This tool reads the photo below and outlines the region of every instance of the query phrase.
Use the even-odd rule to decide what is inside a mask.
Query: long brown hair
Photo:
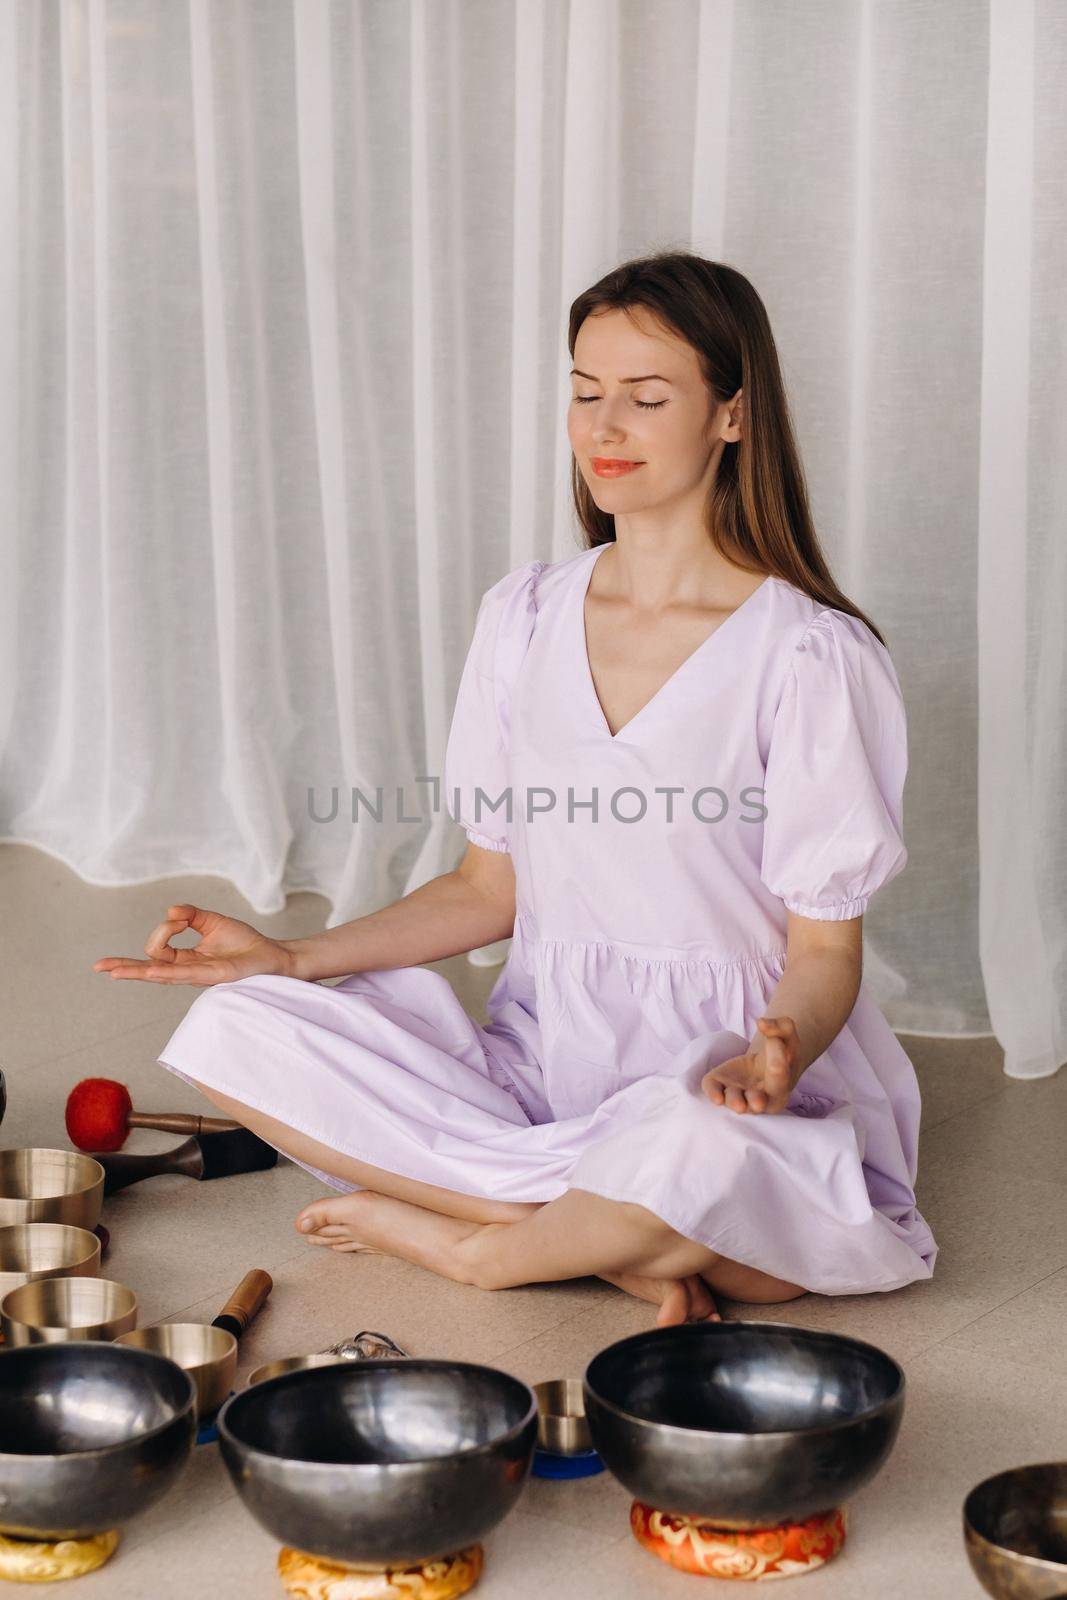
[[[816,534],[775,343],[764,303],[747,277],[731,267],[687,252],[661,251],[620,264],[575,299],[570,308],[568,344],[573,359],[578,331],[590,313],[641,306],[695,349],[705,380],[719,404],[728,402],[740,388],[743,392],[742,438],[725,444],[705,511],[706,530],[720,554],[743,569],[777,576],[797,586],[814,600],[862,620],[884,646],[885,640],[873,622],[839,590],[830,572]],[[615,540],[614,515],[598,508],[572,454],[571,481],[577,516],[587,536],[587,549]]]

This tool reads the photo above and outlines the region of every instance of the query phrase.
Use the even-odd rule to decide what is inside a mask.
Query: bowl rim
[[[106,1284],[124,1290],[132,1302],[103,1320],[105,1325],[118,1317],[125,1316],[131,1311],[139,1314],[140,1306],[136,1291],[129,1285],[116,1279],[85,1273],[71,1273],[64,1276],[29,1280],[0,1294],[0,1316],[21,1326],[40,1329],[63,1329],[76,1326],[68,1323],[31,1322],[7,1309],[8,1300],[29,1288],[48,1290],[47,1286],[53,1284],[62,1285],[77,1281],[85,1281],[101,1285]],[[65,1343],[101,1342],[95,1341],[69,1340]],[[84,1326],[99,1326],[91,1323]]]
[[[188,1365],[175,1361],[184,1371],[191,1373],[202,1373],[217,1368],[224,1368],[230,1361],[236,1366],[239,1350],[237,1338],[229,1329],[218,1327],[213,1323],[208,1324],[182,1321],[171,1323],[159,1323],[127,1330],[109,1342],[122,1345],[127,1348],[144,1350],[152,1354],[163,1355],[167,1359],[174,1361],[174,1357],[166,1356],[165,1352],[137,1342],[146,1335],[150,1336],[170,1327],[203,1329],[223,1336],[229,1341],[223,1353]]]
[[[1067,1471],[1067,1459],[1049,1461],[1028,1462],[993,1473],[974,1485],[968,1492],[963,1502],[962,1513],[965,1536],[980,1541],[983,1546],[1005,1556],[1010,1560],[1038,1570],[1046,1570],[1054,1575],[1067,1573],[1067,1563],[1055,1561],[1047,1557],[1028,1555],[1008,1545],[1003,1545],[980,1530],[973,1522],[970,1507],[974,1498],[983,1490],[994,1483],[1033,1469],[1054,1468]]]
[[[646,1329],[604,1347],[588,1363],[582,1384],[588,1406],[590,1394],[597,1404],[629,1424],[665,1432],[680,1439],[701,1435],[711,1439],[781,1440],[786,1438],[832,1434],[871,1420],[888,1410],[903,1405],[907,1381],[903,1369],[893,1357],[876,1345],[854,1337],[787,1323],[738,1319],[730,1322],[705,1322]],[[651,1421],[625,1409],[599,1394],[589,1381],[589,1372],[597,1360],[608,1353],[650,1338],[660,1342],[662,1337],[718,1337],[724,1331],[738,1327],[786,1332],[794,1336],[799,1333],[821,1341],[844,1343],[873,1353],[890,1364],[899,1381],[895,1392],[875,1405],[835,1422],[822,1422],[795,1428],[753,1431],[738,1429],[687,1428],[678,1424]]]
[[[252,1369],[245,1379],[245,1389],[255,1387],[276,1377],[288,1376],[291,1372],[335,1364],[350,1364],[353,1359],[339,1356],[329,1351],[321,1351],[292,1356],[280,1357],[264,1362]],[[284,1371],[272,1374],[271,1378],[256,1378],[256,1374],[282,1362],[298,1362],[301,1366],[287,1367]],[[312,1360],[311,1357],[321,1357],[330,1359]]]
[[[538,1383],[530,1386],[536,1397],[539,1391],[553,1385],[560,1384],[577,1384],[581,1401],[581,1411],[547,1411],[539,1406],[539,1412],[542,1417],[550,1417],[554,1419],[569,1419],[576,1418],[586,1421],[584,1378],[566,1377],[561,1378],[542,1380]]]
[[[179,1373],[189,1388],[183,1404],[157,1426],[110,1444],[86,1449],[57,1452],[17,1452],[0,1449],[0,1462],[23,1463],[34,1461],[84,1460],[105,1457],[130,1446],[153,1440],[190,1413],[195,1415],[196,1385],[189,1373],[174,1362],[156,1352],[141,1350],[127,1346],[119,1346],[109,1340],[72,1340],[54,1344],[45,1343],[0,1347],[0,1362],[12,1357],[30,1359],[26,1352],[116,1349],[120,1348],[128,1353],[119,1360],[130,1358],[138,1361],[165,1362]],[[41,1357],[36,1358],[53,1361],[59,1358],[50,1355]],[[4,1369],[0,1365],[0,1380]]]
[[[31,1220],[27,1219],[16,1223],[0,1223],[0,1250],[5,1242],[3,1236],[12,1233],[38,1229],[59,1230],[66,1234],[79,1234],[91,1241],[88,1253],[73,1264],[81,1266],[85,1261],[94,1260],[99,1263],[102,1253],[102,1245],[99,1236],[92,1230],[77,1224],[53,1220]],[[35,1269],[7,1268],[0,1267],[0,1275],[17,1275],[25,1271],[31,1271]],[[77,1276],[89,1276],[93,1274],[66,1274]]]
[[[35,1200],[53,1200],[87,1194],[99,1184],[103,1184],[106,1174],[103,1165],[93,1156],[85,1152],[71,1149],[65,1150],[58,1147],[35,1146],[9,1148],[0,1151],[0,1166],[4,1165],[4,1157],[22,1154],[39,1154],[59,1155],[68,1160],[73,1157],[92,1164],[97,1170],[90,1182],[76,1189],[62,1189],[58,1194],[46,1196],[0,1194],[0,1200],[15,1202],[31,1202]]]
[[[534,1442],[536,1447],[537,1402],[529,1383],[504,1370],[481,1363],[454,1361],[443,1358],[406,1357],[402,1359],[392,1358],[347,1360],[336,1364],[296,1369],[246,1387],[230,1396],[219,1411],[216,1421],[220,1441],[269,1462],[296,1465],[309,1470],[366,1472],[421,1467],[434,1463],[450,1463],[458,1459],[466,1460],[493,1451],[522,1433],[533,1421],[535,1425]],[[442,1454],[409,1457],[394,1461],[356,1462],[324,1462],[267,1451],[240,1438],[229,1425],[229,1414],[232,1408],[253,1395],[260,1399],[271,1386],[328,1382],[338,1366],[354,1370],[435,1370],[488,1372],[505,1378],[528,1392],[529,1402],[526,1412],[511,1428],[480,1444]]]

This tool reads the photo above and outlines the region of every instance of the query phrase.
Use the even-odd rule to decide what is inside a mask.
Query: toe
[[[297,1230],[305,1233],[315,1231],[330,1220],[329,1215],[330,1201],[319,1201],[310,1204],[302,1209],[298,1214],[295,1223]]]
[[[714,1297],[708,1286],[699,1275],[685,1279],[689,1294],[688,1321],[714,1320],[721,1320]]]
[[[689,1293],[684,1282],[678,1279],[670,1284],[662,1301],[656,1321],[656,1326],[672,1326],[685,1322],[689,1305]]]

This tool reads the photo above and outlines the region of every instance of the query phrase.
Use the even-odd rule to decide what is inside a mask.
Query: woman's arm
[[[475,949],[512,935],[515,918],[515,874],[508,851],[491,851],[470,843],[458,868],[429,881],[399,900],[379,910],[307,938],[277,941],[292,956],[291,976],[309,981],[351,974],[370,969],[387,969],[418,965]]]
[[[814,920],[787,911],[787,957],[785,971],[767,1002],[767,1015],[792,1017],[798,1035],[794,1084],[811,1063],[825,1051],[844,1026],[856,1003],[862,978],[862,916],[839,922]],[[751,1048],[764,1048],[765,1040],[758,1031]]]
[[[708,1072],[701,1083],[710,1100],[737,1112],[781,1112],[806,1068],[828,1048],[847,1021],[858,996],[862,975],[862,916],[835,922],[802,917],[788,911],[787,952],[785,971],[766,1003],[767,1026],[758,1027],[745,1056],[733,1058]]]

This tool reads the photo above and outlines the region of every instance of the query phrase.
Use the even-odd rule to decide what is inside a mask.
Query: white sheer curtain
[[[740,267],[764,295],[779,342],[820,529],[839,581],[885,632],[909,704],[908,865],[867,916],[866,977],[896,1028],[955,1037],[996,1032],[1014,1077],[1050,1074],[1067,1056],[1067,860],[1064,633],[1067,473],[1066,12],[1055,0],[931,0],[918,4],[607,0],[257,0],[18,0],[0,9],[0,473],[5,549],[0,608],[0,835],[48,850],[96,885],[204,871],[228,877],[263,914],[300,888],[328,895],[334,924],[384,903],[456,862],[462,840],[424,781],[440,773],[453,698],[481,591],[522,560],[563,558],[581,547],[568,496],[566,311],[573,296],[620,259],[665,245],[692,249]],[[351,820],[350,793],[382,788],[382,821]]]

